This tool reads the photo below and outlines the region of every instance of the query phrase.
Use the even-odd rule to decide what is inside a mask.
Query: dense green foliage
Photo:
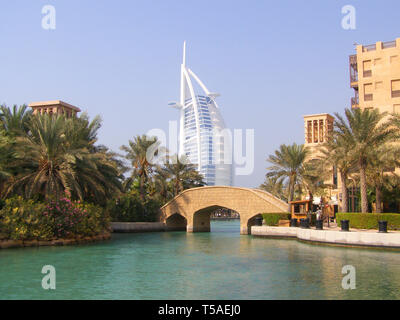
[[[160,202],[152,198],[147,198],[143,202],[138,192],[131,192],[122,195],[118,198],[110,201],[107,206],[107,210],[111,217],[112,221],[125,222],[155,222],[158,218],[160,206],[161,206]]]
[[[80,236],[92,236],[109,231],[109,224],[110,220],[105,210],[101,207],[90,204],[83,204],[77,201],[72,201],[66,198],[63,198],[57,201],[52,201],[47,204],[31,200],[26,200],[21,197],[6,199],[4,207],[0,211],[0,238],[19,240],[48,240],[56,238],[74,238]]]
[[[143,205],[151,199],[153,199],[163,204],[170,200],[184,190],[190,188],[204,186],[203,176],[197,170],[195,165],[191,164],[185,156],[179,158],[177,155],[169,155],[165,148],[160,146],[160,141],[155,137],[137,136],[132,140],[130,140],[128,146],[122,146],[121,148],[125,153],[124,158],[131,163],[131,176],[124,181],[124,190],[126,194],[132,191],[138,191]],[[158,157],[163,158],[164,161],[154,163],[151,161]]]
[[[394,213],[337,213],[336,218],[339,227],[341,220],[349,220],[350,228],[365,229],[378,229],[378,221],[388,221],[388,229],[395,230],[400,230],[400,214]]]
[[[61,115],[50,115],[46,114],[33,116],[27,111],[25,106],[12,110],[3,106],[0,110],[0,150],[2,154],[0,158],[0,191],[3,198],[20,195],[27,199],[39,199],[47,201],[51,199],[60,199],[66,191],[72,198],[105,205],[107,199],[111,198],[121,190],[122,171],[119,162],[115,159],[115,155],[102,146],[96,146],[98,130],[101,126],[100,118],[96,117],[91,123],[86,114],[77,117],[67,118]]]
[[[288,220],[291,218],[291,214],[289,213],[264,213],[262,214],[263,220],[264,220],[266,225],[271,226],[278,226],[279,220]]]
[[[155,221],[162,205],[184,189],[204,185],[203,178],[192,164],[178,160],[155,165],[148,157],[152,150],[156,157],[160,145],[157,138],[144,135],[135,137],[129,141],[129,145],[121,147],[126,155],[119,155],[110,151],[107,147],[96,144],[98,140],[98,132],[101,127],[101,119],[97,117],[90,121],[87,115],[68,117],[58,114],[41,114],[35,115],[25,106],[11,108],[0,106],[0,208],[1,212],[0,235],[14,239],[45,239],[57,237],[70,237],[80,235],[94,235],[109,228],[110,213],[114,221]],[[129,177],[123,176],[128,170],[132,170]],[[168,159],[174,159],[165,149]],[[125,166],[124,159],[129,162],[130,167]]]

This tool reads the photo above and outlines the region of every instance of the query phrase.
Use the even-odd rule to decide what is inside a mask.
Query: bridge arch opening
[[[229,216],[226,213],[230,212],[229,217],[234,218],[240,218],[240,214],[236,211],[232,209],[217,205],[212,205],[201,209],[195,212],[193,216],[193,232],[211,232],[211,216],[214,219],[225,219]]]
[[[255,215],[248,219],[247,226],[248,235],[249,234],[251,234],[251,227],[255,225],[256,225],[256,219],[258,218],[262,218],[262,214],[260,212],[259,214],[255,214]]]
[[[167,231],[186,231],[187,227],[187,220],[185,217],[178,213],[175,213],[166,219],[165,225]]]

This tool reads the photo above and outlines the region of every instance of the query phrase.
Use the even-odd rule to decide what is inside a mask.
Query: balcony
[[[351,99],[351,108],[358,108],[359,106],[359,97],[357,96],[353,97]]]
[[[357,59],[357,55],[350,55],[349,58],[350,83],[350,87],[354,88],[358,87],[358,72]]]

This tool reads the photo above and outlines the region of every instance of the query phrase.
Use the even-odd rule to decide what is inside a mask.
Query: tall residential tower
[[[186,43],[184,43],[183,54],[183,61],[181,65],[181,78],[180,101],[168,104],[180,110],[179,147],[179,156],[186,155],[190,162],[198,166],[198,171],[202,174],[207,185],[232,185],[232,142],[229,132],[226,128],[218,106],[215,100],[219,94],[210,92],[204,84],[196,75],[193,71],[186,66]]]

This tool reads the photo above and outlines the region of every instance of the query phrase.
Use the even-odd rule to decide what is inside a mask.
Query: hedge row
[[[340,226],[340,220],[349,220],[349,224],[351,228],[364,229],[378,229],[378,221],[382,220],[388,222],[388,229],[393,230],[400,230],[400,214],[396,213],[337,213],[336,218],[339,228]]]
[[[264,220],[266,225],[271,226],[278,226],[279,220],[290,220],[291,216],[291,214],[289,213],[263,213],[262,216]]]

